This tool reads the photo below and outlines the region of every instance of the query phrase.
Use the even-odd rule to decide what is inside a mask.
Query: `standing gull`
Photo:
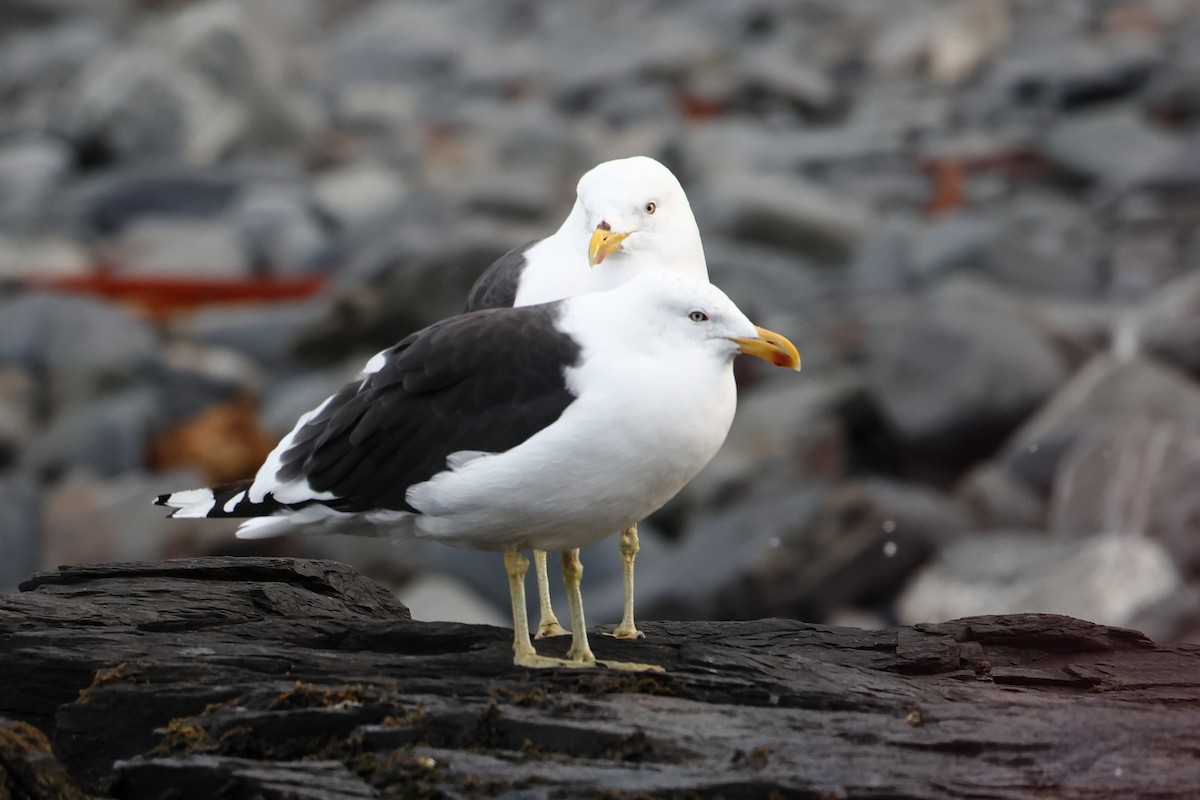
[[[561,227],[548,238],[513,249],[490,266],[472,287],[465,310],[529,305],[616,287],[649,269],[673,272],[707,282],[708,275],[699,231],[684,191],[672,172],[654,159],[640,156],[602,163],[585,174],[577,184],[577,201]],[[634,639],[643,636],[634,623],[634,560],[639,549],[636,521],[624,528],[618,541],[624,569],[624,608],[622,620],[612,634],[618,638]],[[546,569],[546,552],[534,550],[541,616],[536,638],[565,634],[551,606]]]
[[[617,289],[534,306],[481,311],[449,318],[413,334],[369,360],[361,376],[301,418],[269,456],[252,481],[159,496],[157,503],[174,508],[174,517],[246,517],[237,534],[251,539],[295,530],[425,538],[460,547],[503,551],[512,600],[515,664],[526,667],[589,666],[597,663],[587,641],[577,548],[597,542],[663,506],[713,457],[727,434],[737,401],[731,362],[740,351],[798,370],[799,356],[786,338],[754,326],[715,286],[662,271],[641,275]],[[522,549],[561,550],[574,639],[565,659],[538,656],[530,641],[523,581],[529,564]],[[649,665],[604,662],[612,668],[649,669]]]

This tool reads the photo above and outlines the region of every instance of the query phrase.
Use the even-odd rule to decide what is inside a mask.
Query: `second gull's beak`
[[[739,346],[739,352],[754,356],[767,361],[777,366],[786,367],[799,371],[801,367],[801,361],[797,349],[786,337],[763,328],[755,326],[759,338],[733,338],[729,339]]]
[[[629,233],[614,232],[598,227],[591,238],[588,251],[588,257],[589,265],[594,267],[622,246],[622,242],[628,237]]]

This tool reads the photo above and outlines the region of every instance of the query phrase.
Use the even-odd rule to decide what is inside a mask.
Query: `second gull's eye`
[[[709,321],[709,316],[701,310],[693,310],[689,315],[690,320],[697,323]]]
[[[648,201],[644,207],[645,213],[652,215],[654,214],[657,208],[657,204],[653,201]]]

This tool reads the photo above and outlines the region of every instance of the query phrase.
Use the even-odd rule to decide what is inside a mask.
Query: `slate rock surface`
[[[524,671],[511,666],[510,632],[487,626],[415,622],[387,591],[344,566],[326,561],[215,558],[66,568],[27,580],[19,593],[0,597],[0,796],[30,798],[98,796],[121,798],[627,797],[1182,798],[1200,794],[1200,763],[1193,757],[1193,732],[1200,727],[1200,647],[1158,645],[1136,632],[1048,614],[986,617],[871,631],[775,619],[741,622],[641,623],[649,635],[640,643],[594,637],[599,657],[647,660],[666,667],[660,675],[591,670]],[[565,650],[566,640],[542,642],[544,651]],[[28,780],[35,768],[57,783]]]

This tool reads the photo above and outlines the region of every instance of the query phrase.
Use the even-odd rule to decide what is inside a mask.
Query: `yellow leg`
[[[507,547],[504,552],[504,561],[509,581],[512,604],[514,629],[514,665],[532,668],[591,666],[577,662],[540,656],[536,652],[530,639],[527,615],[524,582],[529,563],[528,559],[515,547]]]
[[[631,662],[605,661],[596,661],[588,643],[581,591],[580,586],[583,569],[577,549],[563,553],[562,563],[573,632],[573,644],[567,655],[581,664],[600,664],[611,669],[635,671],[663,671],[661,666]]]
[[[619,548],[624,569],[624,611],[622,621],[618,627],[613,631],[613,636],[620,639],[635,639],[644,638],[645,634],[636,628],[634,621],[634,561],[640,548],[636,523],[623,530],[619,539]]]
[[[551,603],[547,570],[547,555],[545,550],[533,550],[538,589],[541,618],[535,638],[540,639],[570,634],[561,626],[555,614]]]
[[[568,658],[588,662],[595,662],[595,657],[591,650],[588,642],[580,587],[583,569],[578,548],[562,553],[562,569],[567,596],[573,633],[572,645],[567,654]]]

